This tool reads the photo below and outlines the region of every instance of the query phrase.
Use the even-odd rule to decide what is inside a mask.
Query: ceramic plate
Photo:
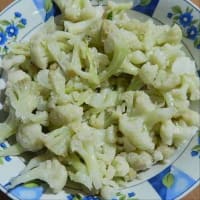
[[[200,134],[197,134],[186,144],[177,150],[175,155],[171,158],[167,164],[157,165],[153,167],[149,170],[140,174],[140,180],[134,181],[118,192],[112,200],[134,200],[139,199],[154,200],[172,200],[181,198],[199,184],[200,178],[199,170],[200,168]],[[176,23],[179,24],[185,37],[183,42],[186,50],[191,57],[196,58],[197,70],[199,72],[200,61],[199,57],[200,49],[200,10],[188,1],[184,0],[135,0],[133,8],[130,15],[143,19],[150,17],[154,19],[157,23],[170,24]],[[6,55],[8,48],[8,44],[17,41],[27,40],[39,27],[53,15],[59,15],[59,9],[53,4],[51,0],[16,0],[4,10],[0,14],[0,56]],[[23,161],[18,157],[0,157],[0,189],[14,199],[19,200],[80,200],[78,199],[86,200],[99,199],[98,197],[90,196],[83,196],[79,194],[69,194],[71,192],[63,191],[56,195],[50,194],[43,185],[32,183],[22,185],[15,188],[8,192],[6,186],[11,178],[17,176],[24,167]],[[93,5],[106,4],[106,1],[100,0],[98,1],[92,1]],[[0,150],[7,147],[9,143],[5,142],[0,144]]]

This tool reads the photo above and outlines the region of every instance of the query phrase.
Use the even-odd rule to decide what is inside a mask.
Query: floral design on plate
[[[60,14],[60,10],[59,9],[56,5],[57,4],[54,4],[52,0],[43,0],[45,1],[37,0],[33,0],[33,1],[37,8],[40,12],[40,14],[45,22],[52,16],[56,16]]]
[[[70,195],[67,195],[66,200],[100,200],[99,197],[90,195],[86,196],[83,196],[79,194],[74,194],[76,195],[72,194],[68,194]]]
[[[193,147],[191,151],[191,156],[194,157],[198,156],[198,154],[200,159],[200,131],[198,134],[198,144]]]
[[[9,162],[13,159],[9,156],[5,156],[4,158],[2,157],[0,157],[0,166],[4,164],[5,162]],[[7,148],[6,144],[4,143],[0,143],[0,152],[2,148],[3,149]]]
[[[43,187],[40,186],[34,183],[28,183],[23,185],[22,185],[15,188],[10,191],[10,195],[11,194],[16,197],[20,199],[21,200],[37,200],[35,199],[39,200],[42,195],[44,191]]]
[[[184,11],[180,6],[176,5],[178,6],[174,6],[171,8],[171,12],[168,12],[167,17],[173,21],[173,23],[179,24],[182,29],[183,33],[183,34],[185,37],[191,40],[193,40],[194,46],[198,49],[200,49],[200,19],[195,19],[193,15],[193,8],[189,7],[187,7]]]
[[[13,19],[9,20],[0,20],[0,56],[2,56],[6,54],[8,50],[8,45],[16,40],[20,31],[20,29],[24,29],[26,27],[27,23],[27,19],[23,17],[21,13],[19,12],[15,12],[13,16]]]
[[[159,0],[135,0],[134,3],[134,7],[133,9],[139,12],[141,12],[147,15],[152,16],[159,2]]]
[[[120,192],[119,192],[116,194],[117,198],[113,198],[112,200],[136,200],[138,199],[134,197],[137,195],[133,192],[129,192],[128,194],[124,194]]]
[[[170,166],[157,175],[148,180],[150,181],[149,182],[156,191],[160,196],[162,199],[171,200],[175,199],[186,191],[195,184],[195,180],[184,172],[174,166]],[[180,186],[181,184],[181,188]]]

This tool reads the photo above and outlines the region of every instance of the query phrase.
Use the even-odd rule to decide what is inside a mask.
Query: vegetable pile
[[[124,184],[137,178],[138,172],[148,169],[155,163],[164,161],[170,157],[178,147],[194,135],[199,124],[199,114],[189,108],[191,101],[199,100],[199,80],[196,74],[194,61],[187,57],[182,48],[182,32],[178,26],[156,25],[150,20],[143,22],[128,17],[126,11],[131,8],[132,4],[116,4],[110,1],[106,8],[99,6],[93,7],[88,0],[54,0],[60,9],[62,14],[55,21],[51,19],[28,42],[12,44],[10,52],[3,58],[1,67],[8,72],[5,107],[9,113],[7,120],[0,124],[0,142],[12,137],[16,138],[17,143],[4,150],[0,151],[0,156],[13,155],[19,155],[25,152],[31,152],[32,158],[18,177],[12,179],[10,188],[22,183],[32,180],[39,179],[47,183],[54,192],[62,190],[67,183],[77,183],[82,185],[84,189],[94,194],[99,194],[106,199],[110,199],[116,190]]]

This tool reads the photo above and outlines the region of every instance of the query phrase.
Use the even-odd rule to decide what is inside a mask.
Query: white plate
[[[199,184],[200,178],[199,170],[200,168],[200,135],[195,135],[189,143],[177,150],[176,154],[171,158],[168,164],[162,165],[157,165],[145,172],[141,173],[141,180],[133,182],[123,189],[113,197],[113,200],[132,200],[139,199],[166,200],[179,199]],[[185,0],[135,0],[134,7],[133,9],[138,12],[132,11],[131,15],[135,15],[143,20],[147,15],[153,18],[156,22],[168,24],[178,23],[182,29],[185,37],[184,44],[188,52],[196,61],[198,71],[199,73],[200,61],[199,57],[200,51],[200,20],[199,18],[200,12],[197,7]],[[51,4],[51,0],[16,0],[4,10],[0,14],[0,57],[7,53],[7,45],[15,40],[19,41],[26,40],[46,21],[48,20],[50,16],[59,14],[59,12],[53,4],[47,8],[45,8],[45,1]],[[69,194],[64,191],[56,195],[47,193],[43,185],[31,184],[19,186],[8,192],[5,188],[11,178],[17,176],[24,166],[24,164],[19,158],[6,156],[8,157],[2,158],[0,156],[0,189],[14,199],[21,200],[75,200],[79,199],[86,200],[99,199],[98,197],[74,195]],[[105,0],[100,0],[98,1],[92,1],[94,5],[98,5],[98,3],[105,4]],[[6,148],[7,142],[0,144],[0,149]]]

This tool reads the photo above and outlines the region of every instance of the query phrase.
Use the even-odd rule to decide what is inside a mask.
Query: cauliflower
[[[102,15],[103,11],[101,7],[97,8],[99,7],[93,8],[89,0],[82,0],[84,1],[76,0],[63,1],[61,0],[55,0],[53,1],[57,4],[61,11],[64,19],[69,20],[73,22],[76,22],[88,19],[93,18],[96,16]]]
[[[189,74],[194,74],[196,73],[195,62],[193,61],[188,57],[179,57],[172,63],[172,67],[171,68],[173,69],[171,69],[173,73],[178,75]]]
[[[96,53],[94,49],[88,48],[87,44],[81,41],[78,41],[81,39],[75,39],[74,41],[73,39],[74,47],[72,55],[71,62],[67,69],[67,73],[68,77],[76,75],[80,76],[80,77],[88,82],[92,87],[97,87],[95,86],[99,85],[99,78],[97,74],[97,71],[99,63],[95,62],[94,57],[95,55],[96,57]],[[85,61],[85,65],[83,66],[82,67],[81,58]],[[82,69],[85,68],[85,70]],[[80,44],[81,42],[81,46]]]
[[[155,89],[156,88],[160,90],[169,90],[174,88],[179,85],[181,81],[180,77],[175,74],[170,72],[166,72],[165,70],[159,69],[157,65],[152,65],[149,63],[147,63],[143,65],[139,73],[140,78],[144,81],[145,85],[146,84],[152,85]]]
[[[111,107],[115,105],[118,97],[117,92],[107,89],[102,90],[100,93],[93,93],[90,95],[89,95],[85,101],[85,103],[91,106],[92,107],[100,109],[105,108]]]
[[[6,139],[7,139],[16,133],[18,126],[18,121],[15,116],[14,111],[13,109],[10,109],[9,114],[6,120],[5,121],[0,123],[0,142],[2,142]]]
[[[94,128],[91,128],[85,124],[83,124],[81,128],[80,133],[78,130],[77,134],[72,137],[71,144],[71,148],[72,152],[75,152],[79,154],[86,164],[88,172],[93,184],[94,188],[98,190],[99,189],[101,188],[102,184],[102,175],[100,172],[100,170],[98,162],[95,151],[96,145],[98,145],[99,141],[100,143],[103,142],[96,137],[99,135],[95,136],[95,132],[96,132]]]
[[[136,112],[141,114],[148,113],[154,111],[156,107],[152,102],[150,98],[146,93],[142,92],[138,92],[140,91],[136,92],[135,97],[135,106]]]
[[[28,182],[34,180],[38,179],[46,182],[54,192],[58,192],[58,191],[62,190],[65,185],[67,181],[68,174],[65,167],[57,160],[54,158],[55,159],[45,161],[40,163],[38,163],[38,165],[33,167],[16,177],[17,178],[12,179],[10,184],[8,187],[8,189],[14,188],[17,185]]]
[[[113,166],[115,170],[115,175],[113,176],[118,177],[123,177],[127,175],[129,171],[129,165],[126,159],[123,157],[119,155],[117,155],[112,162],[112,166]]]
[[[119,129],[124,136],[128,138],[133,145],[139,149],[144,150],[153,150],[154,148],[154,144],[151,137],[144,124],[144,120],[143,119],[139,117],[135,118],[131,118],[126,116],[121,116],[119,119]]]
[[[112,61],[111,61],[109,65],[100,75],[100,81],[103,82],[114,74],[115,74],[119,67],[121,66],[125,59],[128,54],[128,43],[125,38],[125,36],[121,30],[116,27],[109,27],[110,23],[106,22],[105,22],[104,26],[105,32],[107,31],[106,29],[111,32],[106,33],[108,34],[107,38],[104,43],[105,48],[111,48],[108,46],[111,46],[113,53]],[[111,26],[113,26],[112,23]],[[115,30],[112,30],[113,28]],[[109,30],[110,28],[111,30]]]
[[[71,168],[75,169],[75,172],[69,171],[69,176],[72,181],[83,184],[85,186],[89,189],[91,190],[93,188],[92,184],[92,180],[88,173],[87,168],[83,162],[81,162],[81,160],[76,154],[72,154],[67,160],[67,162],[70,166]]]
[[[130,166],[137,171],[141,171],[145,170],[149,168],[153,165],[153,160],[152,156],[148,153],[144,151],[140,152],[142,153],[137,154],[132,152],[127,155],[127,159]]]
[[[173,144],[178,147],[179,146],[183,143],[188,139],[190,138],[197,132],[198,128],[194,126],[187,126],[184,121],[180,121],[175,124],[170,120],[167,121],[166,121],[161,125],[161,129],[160,134],[162,141],[163,144],[171,145]]]
[[[25,153],[25,149],[22,147],[17,143],[17,144],[12,145],[5,149],[1,151],[0,152],[0,157],[10,156],[14,156],[22,154],[24,151]]]
[[[135,180],[141,171],[149,169],[158,162],[164,162],[174,153],[177,148],[192,137],[197,131],[199,124],[199,115],[195,110],[200,98],[200,82],[197,76],[194,61],[183,51],[181,42],[182,33],[178,25],[155,25],[152,20],[142,22],[134,18],[130,18],[126,11],[132,8],[132,3],[120,3],[108,2],[107,6],[92,6],[93,1],[85,0],[54,0],[61,12],[55,23],[54,18],[50,18],[39,31],[25,43],[16,43],[11,46],[11,50],[2,59],[3,76],[8,80],[7,85],[3,84],[2,89],[6,88],[4,110],[9,112],[9,116],[5,121],[0,123],[0,143],[7,139],[17,142],[0,152],[0,156],[15,155],[28,152],[32,158],[18,177],[11,179],[11,185],[7,188],[12,188],[19,184],[38,179],[46,182],[53,191],[57,193],[66,186],[74,186],[78,189],[82,188],[90,194],[100,195],[105,199],[111,199],[121,187],[126,187],[126,183]]]
[[[16,139],[19,144],[27,151],[32,151],[34,152],[42,149],[44,145],[42,139],[44,136],[42,132],[41,127],[39,124],[24,124],[20,126],[18,131],[16,135]]]
[[[44,145],[52,152],[59,156],[64,156],[68,155],[70,145],[70,141],[72,136],[72,132],[66,127],[62,127],[58,129],[56,129],[45,135],[43,139]]]
[[[33,36],[30,41],[30,48],[31,60],[37,67],[41,69],[45,69],[47,68],[49,63],[53,61],[53,59],[47,48],[45,39],[46,35],[42,33],[41,33]]]
[[[65,78],[59,69],[56,70],[54,71],[55,70],[50,70],[48,74],[49,75],[49,79],[48,83],[51,85],[53,92],[56,92],[54,93],[61,96],[65,94],[65,80],[66,82]]]
[[[6,70],[6,71],[11,69],[12,68],[18,68],[21,64],[25,62],[26,57],[23,55],[11,55],[13,54],[5,56],[3,60],[2,61],[0,68],[2,68]]]
[[[133,52],[128,55],[129,58],[131,62],[135,65],[139,65],[143,64],[147,61],[147,57],[146,56],[142,51],[138,50],[137,50]],[[155,64],[157,63],[152,63]]]
[[[38,102],[40,93],[38,85],[34,82],[27,79],[23,79],[23,80],[17,82],[6,89],[6,93],[9,103],[14,110],[15,110],[15,114],[17,118],[23,121],[25,121],[31,118],[32,114],[32,113],[37,107]]]
[[[8,74],[8,78],[7,83],[8,86],[17,83],[17,82],[25,79],[30,80],[31,80],[29,75],[22,70],[10,70]]]
[[[108,4],[105,10],[103,18],[104,17],[106,19],[113,20],[117,22],[121,21],[119,20],[125,17],[124,15],[126,15],[126,11],[130,10],[132,7],[133,6],[132,3],[117,3],[110,1],[108,1]]]
[[[68,125],[69,123],[76,122],[80,122],[82,118],[83,112],[83,108],[76,105],[70,104],[71,103],[64,105],[60,106],[56,106],[56,107],[50,110],[49,116],[49,120],[51,124],[52,125],[56,127],[60,127],[64,125]]]

